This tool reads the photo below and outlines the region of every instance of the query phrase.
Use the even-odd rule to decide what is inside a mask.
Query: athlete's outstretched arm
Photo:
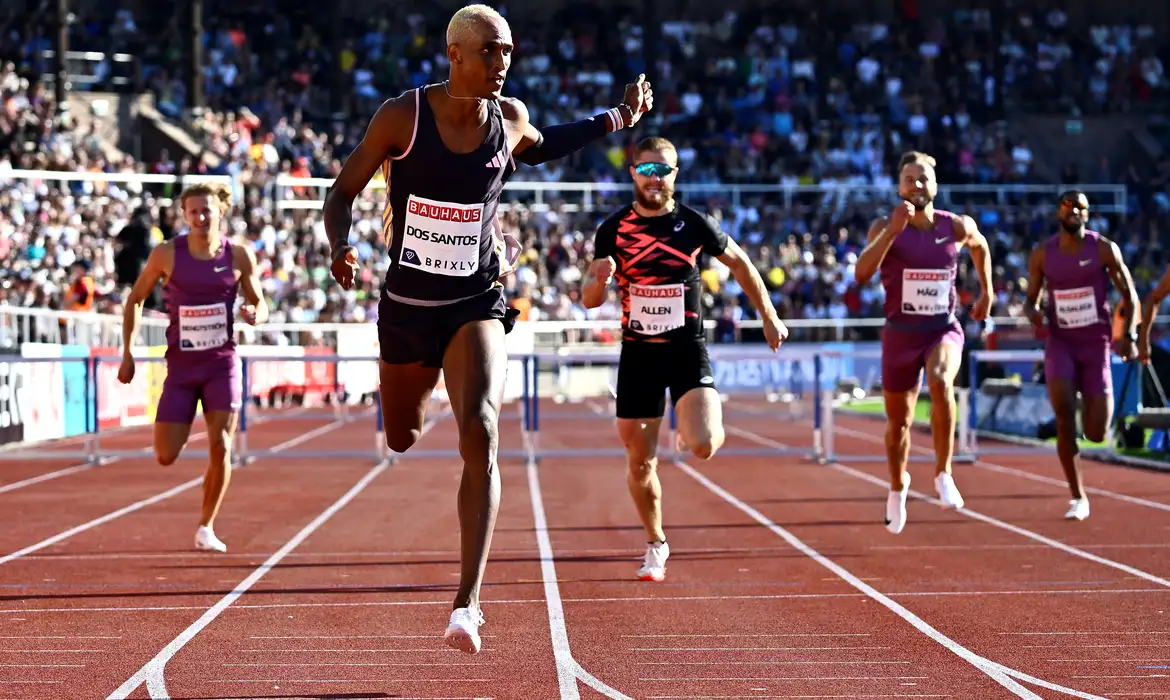
[[[332,253],[332,275],[346,289],[353,288],[357,260],[349,241],[352,224],[352,209],[354,200],[363,191],[379,168],[400,144],[403,134],[413,126],[413,100],[407,102],[402,96],[385,101],[371,119],[364,137],[347,159],[325,198],[323,208],[323,219]]]
[[[169,274],[168,270],[173,248],[172,244],[168,241],[155,246],[148,257],[144,267],[124,301],[123,324],[123,357],[129,356],[140,325],[142,309],[147,298],[149,298],[158,282]]]
[[[1125,334],[1121,340],[1121,354],[1126,361],[1132,360],[1136,355],[1133,345],[1136,340],[1140,301],[1129,270],[1116,243],[1102,237],[1099,244],[1099,249],[1102,261],[1115,287],[1122,297],[1121,310],[1126,323]]]
[[[633,83],[626,86],[624,101],[617,106],[595,116],[574,122],[555,125],[537,129],[530,121],[526,106],[521,101],[510,98],[500,99],[505,118],[516,125],[521,131],[521,138],[512,151],[517,161],[533,166],[570,155],[610,133],[635,125],[643,114],[651,109],[653,104],[653,90],[643,74]]]
[[[1040,328],[1043,322],[1043,318],[1039,306],[1040,296],[1043,290],[1045,281],[1044,270],[1045,251],[1043,245],[1035,247],[1030,255],[1028,265],[1028,286],[1025,301],[1023,307],[1023,312],[1035,328]]]
[[[246,305],[241,308],[241,314],[246,322],[252,325],[264,324],[269,318],[269,310],[264,296],[262,292],[254,253],[248,246],[233,246],[236,267],[240,272],[240,282]]]
[[[788,330],[778,316],[759,271],[739,245],[728,236],[725,251],[716,257],[728,267],[732,274],[748,296],[761,318],[766,339],[772,349],[776,350],[781,342],[787,338]]]
[[[1157,285],[1148,295],[1142,307],[1138,347],[1139,357],[1143,363],[1148,363],[1150,358],[1150,336],[1155,316],[1162,303],[1170,294],[1170,270],[1167,270]]]
[[[963,230],[961,234],[961,242],[970,252],[978,277],[982,295],[976,301],[972,311],[972,318],[977,321],[985,320],[990,313],[991,303],[994,298],[992,263],[989,245],[985,236],[979,231],[976,223],[970,216],[964,215],[959,219]]]

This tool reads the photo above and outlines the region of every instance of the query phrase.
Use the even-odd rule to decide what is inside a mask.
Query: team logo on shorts
[[[408,248],[404,248],[402,253],[403,259],[406,262],[417,265],[422,265],[421,261],[417,253],[413,250]]]

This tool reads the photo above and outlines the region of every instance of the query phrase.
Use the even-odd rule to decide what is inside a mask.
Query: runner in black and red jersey
[[[627,452],[627,484],[645,529],[649,546],[638,577],[643,580],[663,581],[669,550],[662,527],[660,483],[656,472],[658,439],[667,388],[677,412],[680,436],[695,458],[710,459],[724,442],[721,404],[706,348],[701,310],[701,284],[698,261],[703,252],[727,265],[760,314],[767,343],[775,351],[789,333],[773,307],[760,274],[741,248],[709,217],[673,199],[678,167],[677,150],[668,139],[653,137],[638,143],[631,169],[636,199],[606,219],[597,230],[593,260],[583,290],[584,305],[593,308],[604,302],[609,281],[616,277],[622,300],[623,341],[618,371],[616,406],[619,433]]]

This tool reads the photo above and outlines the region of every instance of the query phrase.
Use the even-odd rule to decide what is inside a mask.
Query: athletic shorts
[[[497,319],[503,323],[506,334],[512,330],[519,312],[507,306],[503,288],[496,287],[480,295],[451,304],[440,306],[421,306],[408,304],[389,299],[383,294],[380,302],[377,322],[381,357],[387,364],[398,365],[420,363],[426,367],[441,368],[446,350],[455,333],[464,325],[473,321]]]
[[[167,371],[157,409],[155,422],[191,424],[196,414],[197,404],[201,404],[204,414],[217,411],[236,412],[242,405],[242,378],[241,365],[238,355],[220,360],[206,360],[191,364],[185,364],[180,360],[168,360]]]
[[[965,335],[961,326],[957,322],[941,328],[930,330],[900,330],[886,326],[882,328],[881,343],[882,386],[884,391],[895,392],[907,392],[921,387],[923,374],[929,357],[939,345],[945,342],[953,344],[960,352],[965,344]]]
[[[703,340],[660,342],[624,341],[620,352],[616,392],[616,413],[618,418],[640,419],[661,418],[665,410],[665,392],[669,390],[673,406],[687,391],[702,387],[716,388],[706,344]]]
[[[1074,390],[1078,390],[1085,396],[1108,395],[1112,393],[1111,351],[1111,341],[1107,338],[1073,341],[1065,339],[1059,339],[1050,334],[1045,344],[1045,381],[1063,380],[1072,382]]]

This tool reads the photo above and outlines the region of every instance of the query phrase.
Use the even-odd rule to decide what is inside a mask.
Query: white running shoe
[[[1087,497],[1084,497],[1070,501],[1070,507],[1065,515],[1065,519],[1074,520],[1083,520],[1090,516],[1090,507]]]
[[[904,528],[907,518],[907,511],[906,507],[908,492],[910,484],[910,474],[906,473],[903,477],[903,489],[899,491],[890,490],[887,497],[885,520],[886,528],[893,534],[899,534]]]
[[[951,474],[946,471],[937,475],[935,479],[935,484],[936,492],[943,504],[943,509],[959,509],[963,507],[965,502]]]
[[[665,579],[666,564],[670,551],[668,543],[664,541],[659,543],[648,545],[643,564],[638,571],[638,580],[645,581],[661,582]]]
[[[480,609],[459,608],[452,611],[449,623],[444,635],[444,639],[448,646],[470,654],[476,654],[480,651],[481,640],[477,629],[486,622]]]
[[[227,546],[223,542],[219,540],[211,529],[205,526],[200,526],[196,532],[195,541],[195,548],[198,550],[219,552],[222,553],[227,551]]]

